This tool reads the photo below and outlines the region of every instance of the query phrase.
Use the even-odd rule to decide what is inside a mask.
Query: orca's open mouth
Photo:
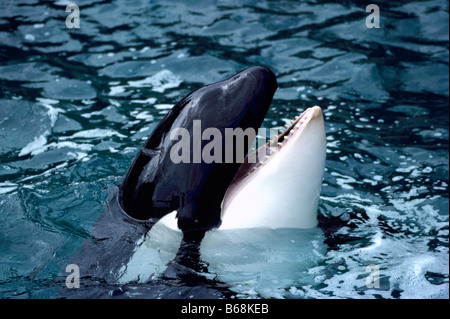
[[[317,224],[317,209],[325,163],[326,147],[325,129],[321,107],[315,106],[306,110],[295,119],[268,142],[249,155],[239,169],[228,188],[222,204],[222,221],[221,228],[264,227],[281,228],[279,227],[310,228]]]
[[[291,140],[297,136],[309,122],[314,112],[314,108],[309,108],[298,116],[295,116],[295,120],[291,120],[291,126],[285,125],[286,130],[280,130],[280,136],[275,136],[274,141],[271,141],[271,147],[268,149],[271,151],[278,151]],[[272,145],[277,144],[277,149],[272,149]],[[318,108],[318,106],[315,107]]]
[[[294,119],[290,121],[290,125],[285,124],[285,130],[279,130],[279,134],[274,136],[273,138],[246,157],[244,162],[239,169],[232,182],[233,183],[243,178],[252,174],[265,165],[278,154],[278,152],[292,144],[295,139],[300,136],[305,127],[308,125],[314,116],[321,115],[321,109],[318,105],[312,108],[308,108]]]

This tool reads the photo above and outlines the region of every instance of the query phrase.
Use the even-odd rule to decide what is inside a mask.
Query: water
[[[449,187],[448,144],[449,136],[448,1],[392,1],[380,3],[380,28],[366,29],[365,3],[354,1],[335,3],[319,1],[201,1],[191,4],[180,1],[76,1],[80,8],[80,29],[65,27],[67,1],[17,1],[1,0],[0,5],[0,297],[5,298],[56,298],[64,284],[63,270],[89,233],[90,228],[100,215],[111,187],[121,181],[137,150],[174,103],[195,88],[227,77],[248,66],[262,64],[271,68],[278,77],[279,87],[263,126],[267,128],[282,127],[288,120],[310,106],[321,105],[324,111],[328,143],[326,168],[319,213],[318,237],[306,237],[302,244],[275,251],[259,240],[254,251],[244,246],[242,252],[256,264],[261,256],[274,263],[273,268],[258,270],[255,278],[239,272],[239,260],[230,266],[231,272],[217,278],[214,272],[221,264],[213,266],[200,286],[219,290],[223,295],[238,298],[448,298],[448,245]],[[153,280],[144,285],[158,292],[153,297],[215,297],[199,290],[187,280]],[[286,255],[305,252],[319,255],[306,264],[298,260],[298,278],[276,268]],[[379,275],[378,285],[367,284],[375,273],[368,265],[375,265]],[[141,284],[131,287],[137,292],[120,297],[138,297]],[[295,257],[287,268],[297,267]]]

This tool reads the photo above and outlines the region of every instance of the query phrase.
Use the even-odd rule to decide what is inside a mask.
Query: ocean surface
[[[90,228],[103,212],[106,199],[112,187],[119,184],[137,151],[158,123],[178,100],[198,87],[224,79],[249,66],[266,65],[277,75],[279,87],[262,127],[279,129],[308,107],[320,105],[324,113],[327,137],[327,159],[320,204],[318,229],[303,232],[262,230],[247,235],[240,233],[222,239],[228,244],[220,256],[213,256],[208,268],[198,275],[206,278],[202,285],[222,292],[227,298],[449,298],[449,3],[444,0],[375,2],[379,5],[379,28],[367,28],[376,22],[365,9],[368,2],[354,0],[338,2],[317,0],[305,1],[85,1],[0,0],[0,298],[58,298],[65,285],[65,268],[84,240],[90,238]],[[159,298],[215,298],[189,280],[165,280],[150,275],[143,284]],[[130,290],[125,282],[106,293],[106,297],[140,298],[135,280]],[[66,6],[73,2],[80,6],[79,28],[68,28]],[[101,281],[83,288],[105,290]],[[252,238],[252,246],[245,245],[247,238]],[[218,253],[205,246],[206,253]]]

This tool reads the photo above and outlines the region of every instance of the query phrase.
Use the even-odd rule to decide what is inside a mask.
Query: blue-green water
[[[358,1],[331,2],[321,1],[134,1],[74,1],[80,7],[80,28],[66,28],[66,1],[0,0],[0,298],[54,298],[65,284],[62,272],[100,214],[111,186],[119,183],[137,150],[174,103],[192,90],[209,83],[222,80],[248,66],[265,64],[276,73],[279,88],[263,125],[268,128],[279,127],[308,107],[319,104],[324,111],[328,143],[326,168],[319,214],[319,229],[325,237],[319,242],[321,259],[304,270],[309,279],[276,286],[284,280],[271,278],[270,287],[260,287],[261,282],[247,281],[238,289],[231,288],[238,298],[256,297],[313,298],[448,298],[449,180],[448,142],[449,138],[449,17],[447,1],[380,1],[380,28],[367,28],[365,6],[369,3]],[[154,289],[159,291],[158,297],[173,297],[175,292],[192,285],[188,282],[155,282]],[[370,263],[379,267],[380,286],[369,288],[366,283]],[[211,287],[225,284],[210,280]]]

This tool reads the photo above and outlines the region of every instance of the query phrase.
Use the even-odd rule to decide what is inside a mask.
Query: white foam
[[[84,152],[68,152],[67,155],[74,157],[77,161],[81,160],[84,161],[88,159],[88,154]]]
[[[182,82],[181,78],[170,71],[166,69],[164,69],[153,75],[142,80],[134,81],[128,81],[129,86],[136,87],[146,87],[150,85],[152,86],[152,90],[162,93],[167,89],[174,88],[178,87]]]
[[[174,106],[171,104],[158,104],[154,105],[155,108],[161,110],[165,110],[170,109]]]
[[[140,112],[138,111],[134,111],[130,113],[133,116],[137,119],[142,120],[149,121],[153,121],[154,119],[153,115],[149,114],[149,112],[148,111],[144,111]]]
[[[64,113],[64,109],[58,108],[53,107],[53,104],[58,104],[59,102],[58,100],[43,98],[37,98],[38,101],[46,108],[47,108],[47,114],[49,115],[51,123],[50,127],[54,127],[55,124],[57,120],[59,112],[60,113]]]
[[[364,243],[362,247],[356,243],[341,244],[338,250],[328,251],[326,264],[340,271],[332,276],[324,276],[328,267],[315,269],[317,283],[326,286],[318,291],[306,290],[305,296],[315,298],[319,292],[322,298],[374,298],[379,295],[385,298],[392,298],[395,289],[401,298],[448,298],[448,282],[433,284],[427,279],[426,274],[432,272],[448,276],[448,247],[440,247],[432,252],[429,248],[429,242],[435,235],[429,235],[448,226],[448,215],[443,215],[431,205],[425,203],[439,197],[419,198],[410,199],[410,192],[395,193],[395,198],[388,199],[391,206],[385,204],[381,207],[371,201],[354,194],[345,194],[334,197],[322,197],[322,201],[334,203],[341,207],[357,207],[364,210],[368,218],[363,220],[363,226],[355,228],[343,227],[334,233],[335,236],[350,234],[362,238],[369,239],[369,243]],[[380,277],[385,283],[378,288],[369,288],[366,284],[367,273],[365,267],[372,263],[380,268]],[[389,227],[400,230],[387,235],[380,227],[380,219]],[[440,232],[438,236],[447,236],[448,230]]]
[[[54,99],[47,98],[43,98],[40,97],[36,99],[43,104],[48,104],[50,105],[59,103],[59,101]]]
[[[402,298],[441,298],[448,294],[448,284],[436,285],[431,284],[425,277],[426,272],[448,273],[448,258],[444,260],[435,256],[431,253],[427,252],[426,241],[410,243],[406,241],[389,238],[381,238],[378,233],[374,244],[366,248],[345,250],[345,248],[328,253],[333,257],[326,262],[330,264],[345,262],[347,271],[324,280],[322,284],[327,286],[319,291],[325,295],[330,295],[334,298],[375,298],[375,295],[380,295],[385,298],[392,298],[392,289],[397,289],[400,293]],[[368,287],[366,280],[368,273],[366,267],[370,264],[377,266],[379,270],[380,280],[384,280],[384,285],[379,287]],[[380,258],[381,252],[385,258]]]
[[[67,164],[69,163],[65,162],[61,164],[49,169],[42,173],[37,175],[31,175],[21,179],[21,182],[23,182],[36,178],[44,176],[50,176],[55,171],[65,167],[69,165]],[[33,189],[35,185],[36,184],[32,185],[24,185],[21,187],[27,187],[25,188]],[[47,190],[44,190],[40,189],[39,191],[43,193],[47,193],[51,191]]]
[[[145,100],[131,100],[132,103],[145,104],[154,104],[157,100],[156,98],[152,97],[149,98]]]
[[[1,182],[0,185],[0,194],[5,194],[14,190],[18,188],[18,185],[14,183],[6,182]]]
[[[27,34],[24,36],[25,40],[32,41],[33,41],[35,40],[35,36],[31,34]]]
[[[418,166],[407,166],[409,167],[396,168],[396,172],[405,173],[410,173],[414,170],[418,168]]]
[[[331,172],[331,175],[336,176],[336,183],[344,189],[353,189],[353,186],[349,185],[351,183],[361,183],[357,181],[352,177],[343,175],[336,172]]]
[[[125,138],[126,136],[117,132],[113,130],[107,129],[92,129],[88,130],[82,131],[77,132],[71,136],[69,137],[61,137],[60,139],[62,140],[74,138],[103,138],[107,137],[116,136],[121,138]]]
[[[126,90],[124,86],[112,86],[114,87],[110,87],[110,91],[109,94],[110,96],[114,96],[125,92]]]
[[[19,156],[29,155],[27,154],[35,155],[43,153],[47,149],[45,146],[47,142],[47,139],[51,132],[47,129],[44,133],[39,136],[34,138],[35,139],[20,150]],[[47,109],[47,113],[49,117],[50,121],[50,127],[53,128],[58,118],[58,113],[65,113],[62,109],[51,106],[60,102],[57,100],[42,98],[36,98],[41,104],[43,106]]]
[[[23,148],[21,150],[19,153],[19,156],[29,155],[27,154],[35,155],[39,154],[45,151],[45,145],[47,142],[47,136],[49,135],[49,131],[46,131],[46,132],[38,137],[36,137],[33,141],[29,143]]]

